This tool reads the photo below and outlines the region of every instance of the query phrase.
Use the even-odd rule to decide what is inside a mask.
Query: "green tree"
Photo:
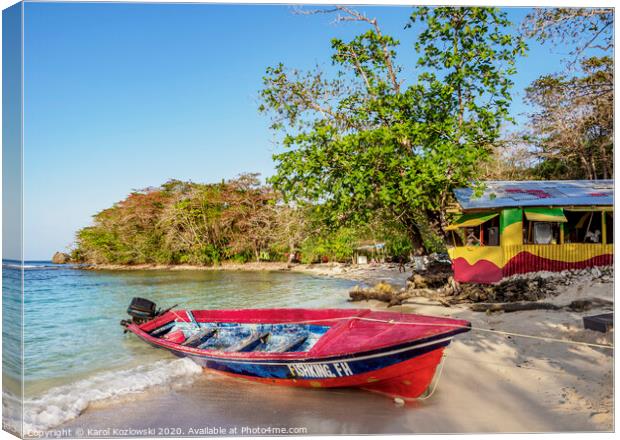
[[[244,174],[230,183],[232,191],[230,199],[227,203],[230,208],[227,212],[234,225],[229,246],[230,252],[236,254],[251,253],[256,261],[260,261],[260,253],[269,249],[276,240],[280,226],[278,222],[279,218],[276,202],[279,198],[273,188],[261,185],[257,174]]]
[[[281,133],[285,151],[274,156],[278,173],[270,180],[287,198],[301,202],[318,202],[327,220],[335,227],[365,223],[379,213],[398,222],[406,231],[415,247],[433,250],[433,232],[441,233],[446,221],[444,213],[454,187],[469,184],[476,176],[477,165],[488,156],[498,136],[501,125],[507,120],[515,58],[526,49],[521,39],[512,35],[505,14],[493,8],[417,8],[411,16],[409,27],[424,27],[415,46],[419,56],[419,80],[406,87],[400,75],[403,69],[397,62],[398,41],[382,32],[377,20],[347,7],[338,7],[324,12],[338,12],[337,20],[366,23],[368,30],[347,42],[337,39],[332,40],[332,60],[337,72],[331,78],[318,68],[308,72],[287,69],[282,64],[266,69],[260,109],[272,116],[272,128]]]

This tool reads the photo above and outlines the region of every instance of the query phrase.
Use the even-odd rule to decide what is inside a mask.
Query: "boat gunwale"
[[[441,332],[422,338],[413,339],[394,344],[388,344],[363,351],[352,351],[337,353],[327,353],[318,355],[311,350],[306,352],[287,352],[283,353],[261,352],[227,352],[220,350],[199,349],[182,345],[152,336],[141,328],[143,325],[130,324],[127,329],[152,345],[187,355],[205,357],[223,361],[244,361],[250,363],[257,361],[301,361],[305,363],[314,361],[323,362],[332,359],[342,359],[354,357],[368,356],[384,352],[410,348],[445,339],[450,339],[458,334],[464,333],[470,330],[471,325],[468,321],[464,327],[453,328],[452,330]],[[331,338],[346,330],[350,322],[370,312],[368,309],[351,309],[362,313],[350,317],[331,325],[329,330],[323,335],[319,341],[327,336]],[[238,321],[208,321],[212,322],[240,322]],[[452,321],[463,321],[450,318],[445,319]],[[170,321],[161,320],[165,323]],[[447,328],[451,324],[446,324]],[[156,319],[150,322],[158,321]],[[321,323],[312,323],[318,325]]]
[[[425,347],[432,346],[436,346],[429,351],[449,345],[455,335],[443,335],[432,340],[413,344],[410,343],[397,346],[389,346],[382,349],[364,352],[355,352],[346,354],[332,355],[328,357],[315,357],[305,358],[299,357],[291,359],[280,358],[276,359],[242,358],[218,357],[203,353],[189,353],[173,348],[164,347],[156,342],[145,341],[157,348],[163,348],[173,352],[178,352],[185,356],[203,358],[217,362],[228,363],[239,363],[261,365],[287,365],[291,363],[303,363],[304,365],[315,364],[325,364],[366,360],[370,358],[386,357],[403,352],[418,350]]]

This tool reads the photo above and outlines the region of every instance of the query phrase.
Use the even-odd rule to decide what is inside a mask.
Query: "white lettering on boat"
[[[338,362],[340,363],[326,364],[305,364],[301,363],[291,364],[287,364],[287,366],[294,377],[326,378],[331,378],[354,375],[347,362]]]

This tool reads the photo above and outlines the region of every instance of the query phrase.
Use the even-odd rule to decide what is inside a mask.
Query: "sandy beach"
[[[117,401],[107,401],[91,406],[79,417],[60,427],[87,434],[91,428],[91,436],[101,436],[108,429],[156,429],[150,435],[200,435],[230,433],[236,430],[238,435],[275,433],[276,428],[290,433],[329,434],[492,432],[613,431],[613,352],[609,349],[516,336],[518,334],[607,345],[613,344],[613,332],[605,334],[583,329],[582,316],[604,312],[600,309],[581,312],[540,310],[489,314],[470,311],[466,305],[445,307],[424,298],[415,298],[389,311],[457,317],[471,321],[474,330],[455,339],[447,351],[444,367],[435,392],[429,399],[400,406],[385,397],[358,390],[314,390],[292,389],[255,384],[201,372],[191,385],[160,387],[124,400],[122,412]],[[317,275],[349,278],[368,285],[382,280],[400,288],[411,271],[399,273],[396,266],[352,267],[318,265],[293,269]],[[575,299],[594,298],[613,300],[613,283],[588,280],[566,286],[559,295],[544,300],[558,304],[565,304]],[[361,308],[386,309],[387,305],[374,301],[358,303]],[[493,329],[516,334],[508,336],[475,329]],[[269,270],[282,270],[273,265]]]

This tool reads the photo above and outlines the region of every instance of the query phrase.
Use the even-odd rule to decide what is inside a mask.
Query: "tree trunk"
[[[592,173],[589,164],[588,160],[583,155],[579,155],[579,157],[583,165],[583,168],[585,173],[588,180],[593,180]]]
[[[608,179],[608,171],[607,173],[608,168],[608,164],[606,150],[605,142],[601,142],[600,151],[601,155],[601,159],[603,175],[602,178],[604,179]]]
[[[424,244],[424,239],[423,241],[422,235],[419,228],[415,222],[408,222],[405,226],[409,236],[414,249],[414,254],[418,255],[423,254],[429,253]]]
[[[289,253],[287,261],[287,267],[291,267],[295,255],[294,251],[294,247],[293,243],[289,243]]]

